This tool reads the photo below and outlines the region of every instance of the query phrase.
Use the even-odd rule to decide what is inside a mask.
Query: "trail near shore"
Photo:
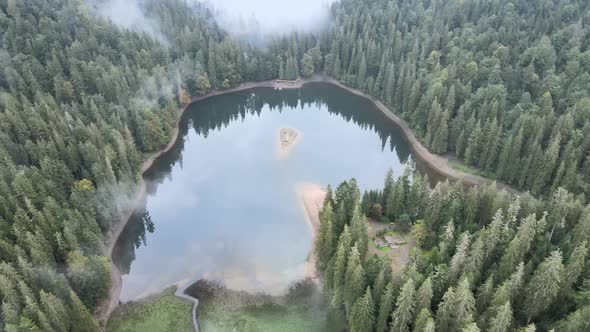
[[[327,83],[335,85],[349,92],[372,101],[381,113],[402,131],[404,138],[411,147],[416,157],[425,163],[436,172],[452,179],[458,179],[469,185],[482,185],[492,183],[492,180],[479,176],[462,172],[450,167],[448,158],[430,153],[414,135],[406,122],[397,116],[381,102],[375,98],[365,93],[348,87],[336,80],[320,74],[315,74],[310,77],[301,79],[296,82],[282,82],[278,83],[274,80],[258,82],[246,82],[232,88],[220,90],[216,90],[204,95],[192,98],[191,103],[207,99],[215,96],[262,87],[278,89],[297,89],[308,83]],[[142,163],[141,170],[141,179],[131,204],[122,212],[118,221],[114,223],[111,229],[106,236],[105,245],[105,255],[112,258],[113,250],[123,230],[134,211],[145,202],[147,191],[147,185],[143,178],[146,171],[151,168],[157,159],[172,149],[179,138],[181,116],[188,108],[190,103],[180,108],[176,125],[173,130],[170,142],[161,150],[153,154]],[[111,286],[107,297],[98,306],[94,316],[100,321],[104,323],[119,304],[122,281],[121,273],[113,263],[111,263]],[[518,192],[513,188],[497,182],[497,187],[511,192]],[[309,203],[310,208],[314,205]]]

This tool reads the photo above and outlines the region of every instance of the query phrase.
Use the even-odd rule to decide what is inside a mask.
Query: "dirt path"
[[[407,123],[396,115],[377,99],[362,92],[346,86],[336,80],[320,74],[316,74],[308,78],[301,79],[295,83],[287,82],[278,83],[274,80],[258,82],[246,82],[232,88],[221,90],[216,90],[204,95],[192,98],[191,103],[220,95],[262,87],[280,89],[297,89],[308,83],[320,82],[333,84],[354,94],[368,99],[393,123],[401,129],[407,142],[412,148],[416,156],[427,164],[436,172],[452,179],[458,179],[470,185],[481,185],[491,183],[491,180],[478,176],[458,171],[450,167],[448,158],[430,153],[414,135]],[[158,158],[169,151],[176,143],[179,137],[180,123],[183,114],[190,104],[180,108],[176,125],[173,130],[170,141],[166,147],[151,156],[142,163],[141,170],[141,180],[131,205],[123,211],[119,220],[112,227],[106,236],[105,247],[105,255],[111,257],[116,243],[134,210],[146,201],[147,186],[143,178],[144,173],[151,167]],[[111,263],[111,285],[107,298],[100,303],[95,313],[95,317],[101,322],[105,322],[118,305],[122,283],[122,277],[115,265]],[[497,187],[512,192],[517,191],[510,187],[497,182]],[[314,205],[310,203],[310,207]],[[318,274],[314,272],[310,274]]]

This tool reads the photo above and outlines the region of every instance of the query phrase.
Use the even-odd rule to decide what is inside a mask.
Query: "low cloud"
[[[157,22],[147,16],[140,0],[86,0],[93,13],[110,21],[114,24],[121,28],[139,33],[145,33],[165,44],[167,41],[161,31]]]
[[[209,0],[205,3],[211,7],[220,26],[238,37],[266,37],[289,33],[294,31],[303,32],[316,32],[323,28],[329,20],[329,6],[336,0],[250,0],[246,1],[240,0]]]

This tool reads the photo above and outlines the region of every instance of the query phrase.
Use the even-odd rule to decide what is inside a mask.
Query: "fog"
[[[121,28],[141,33],[145,33],[162,42],[167,43],[166,39],[161,32],[156,21],[147,17],[141,4],[141,0],[86,0],[93,14],[105,18]]]
[[[293,31],[308,32],[314,32],[322,29],[329,20],[329,5],[336,0],[206,0],[206,4],[210,5],[220,26],[231,33],[239,37],[262,37],[285,34]]]
[[[217,22],[220,26],[236,37],[261,40],[265,38],[284,34],[295,31],[302,32],[315,32],[321,30],[329,20],[329,10],[330,4],[338,0],[201,0],[183,0],[190,2],[202,2],[212,11]],[[121,28],[130,30],[140,33],[146,33],[160,41],[165,43],[166,39],[161,32],[156,21],[151,19],[146,14],[142,4],[142,0],[85,0],[93,14],[109,20]]]

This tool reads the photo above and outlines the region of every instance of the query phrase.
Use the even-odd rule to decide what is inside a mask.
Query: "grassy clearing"
[[[192,307],[192,303],[174,296],[175,288],[169,288],[159,294],[154,295],[138,301],[125,304],[119,307],[111,316],[107,324],[106,331],[119,332],[149,332],[170,331],[189,332],[193,330],[191,314]]]
[[[383,247],[378,247],[374,244],[372,245],[378,250],[384,252],[390,252],[392,250],[389,246]]]
[[[343,325],[341,322],[346,321],[341,317],[335,317],[322,311],[318,312],[315,308],[302,305],[283,305],[285,306],[270,304],[272,305],[252,306],[247,306],[235,311],[213,310],[203,310],[199,323],[203,332],[216,331],[281,331],[288,332],[311,331],[342,331]]]
[[[465,173],[479,176],[491,179],[495,179],[495,175],[492,173],[470,166],[467,165],[457,160],[449,160],[448,164],[452,168],[458,171],[464,172]]]
[[[305,331],[330,332],[332,331],[339,332],[346,330],[346,319],[339,310],[333,310],[326,304],[319,288],[311,281],[302,281],[291,286],[287,294],[280,296],[273,296],[261,293],[253,294],[241,291],[230,290],[217,283],[205,280],[201,280],[187,288],[187,293],[200,299],[198,314],[200,330],[204,332],[235,332],[268,331],[294,332]]]

